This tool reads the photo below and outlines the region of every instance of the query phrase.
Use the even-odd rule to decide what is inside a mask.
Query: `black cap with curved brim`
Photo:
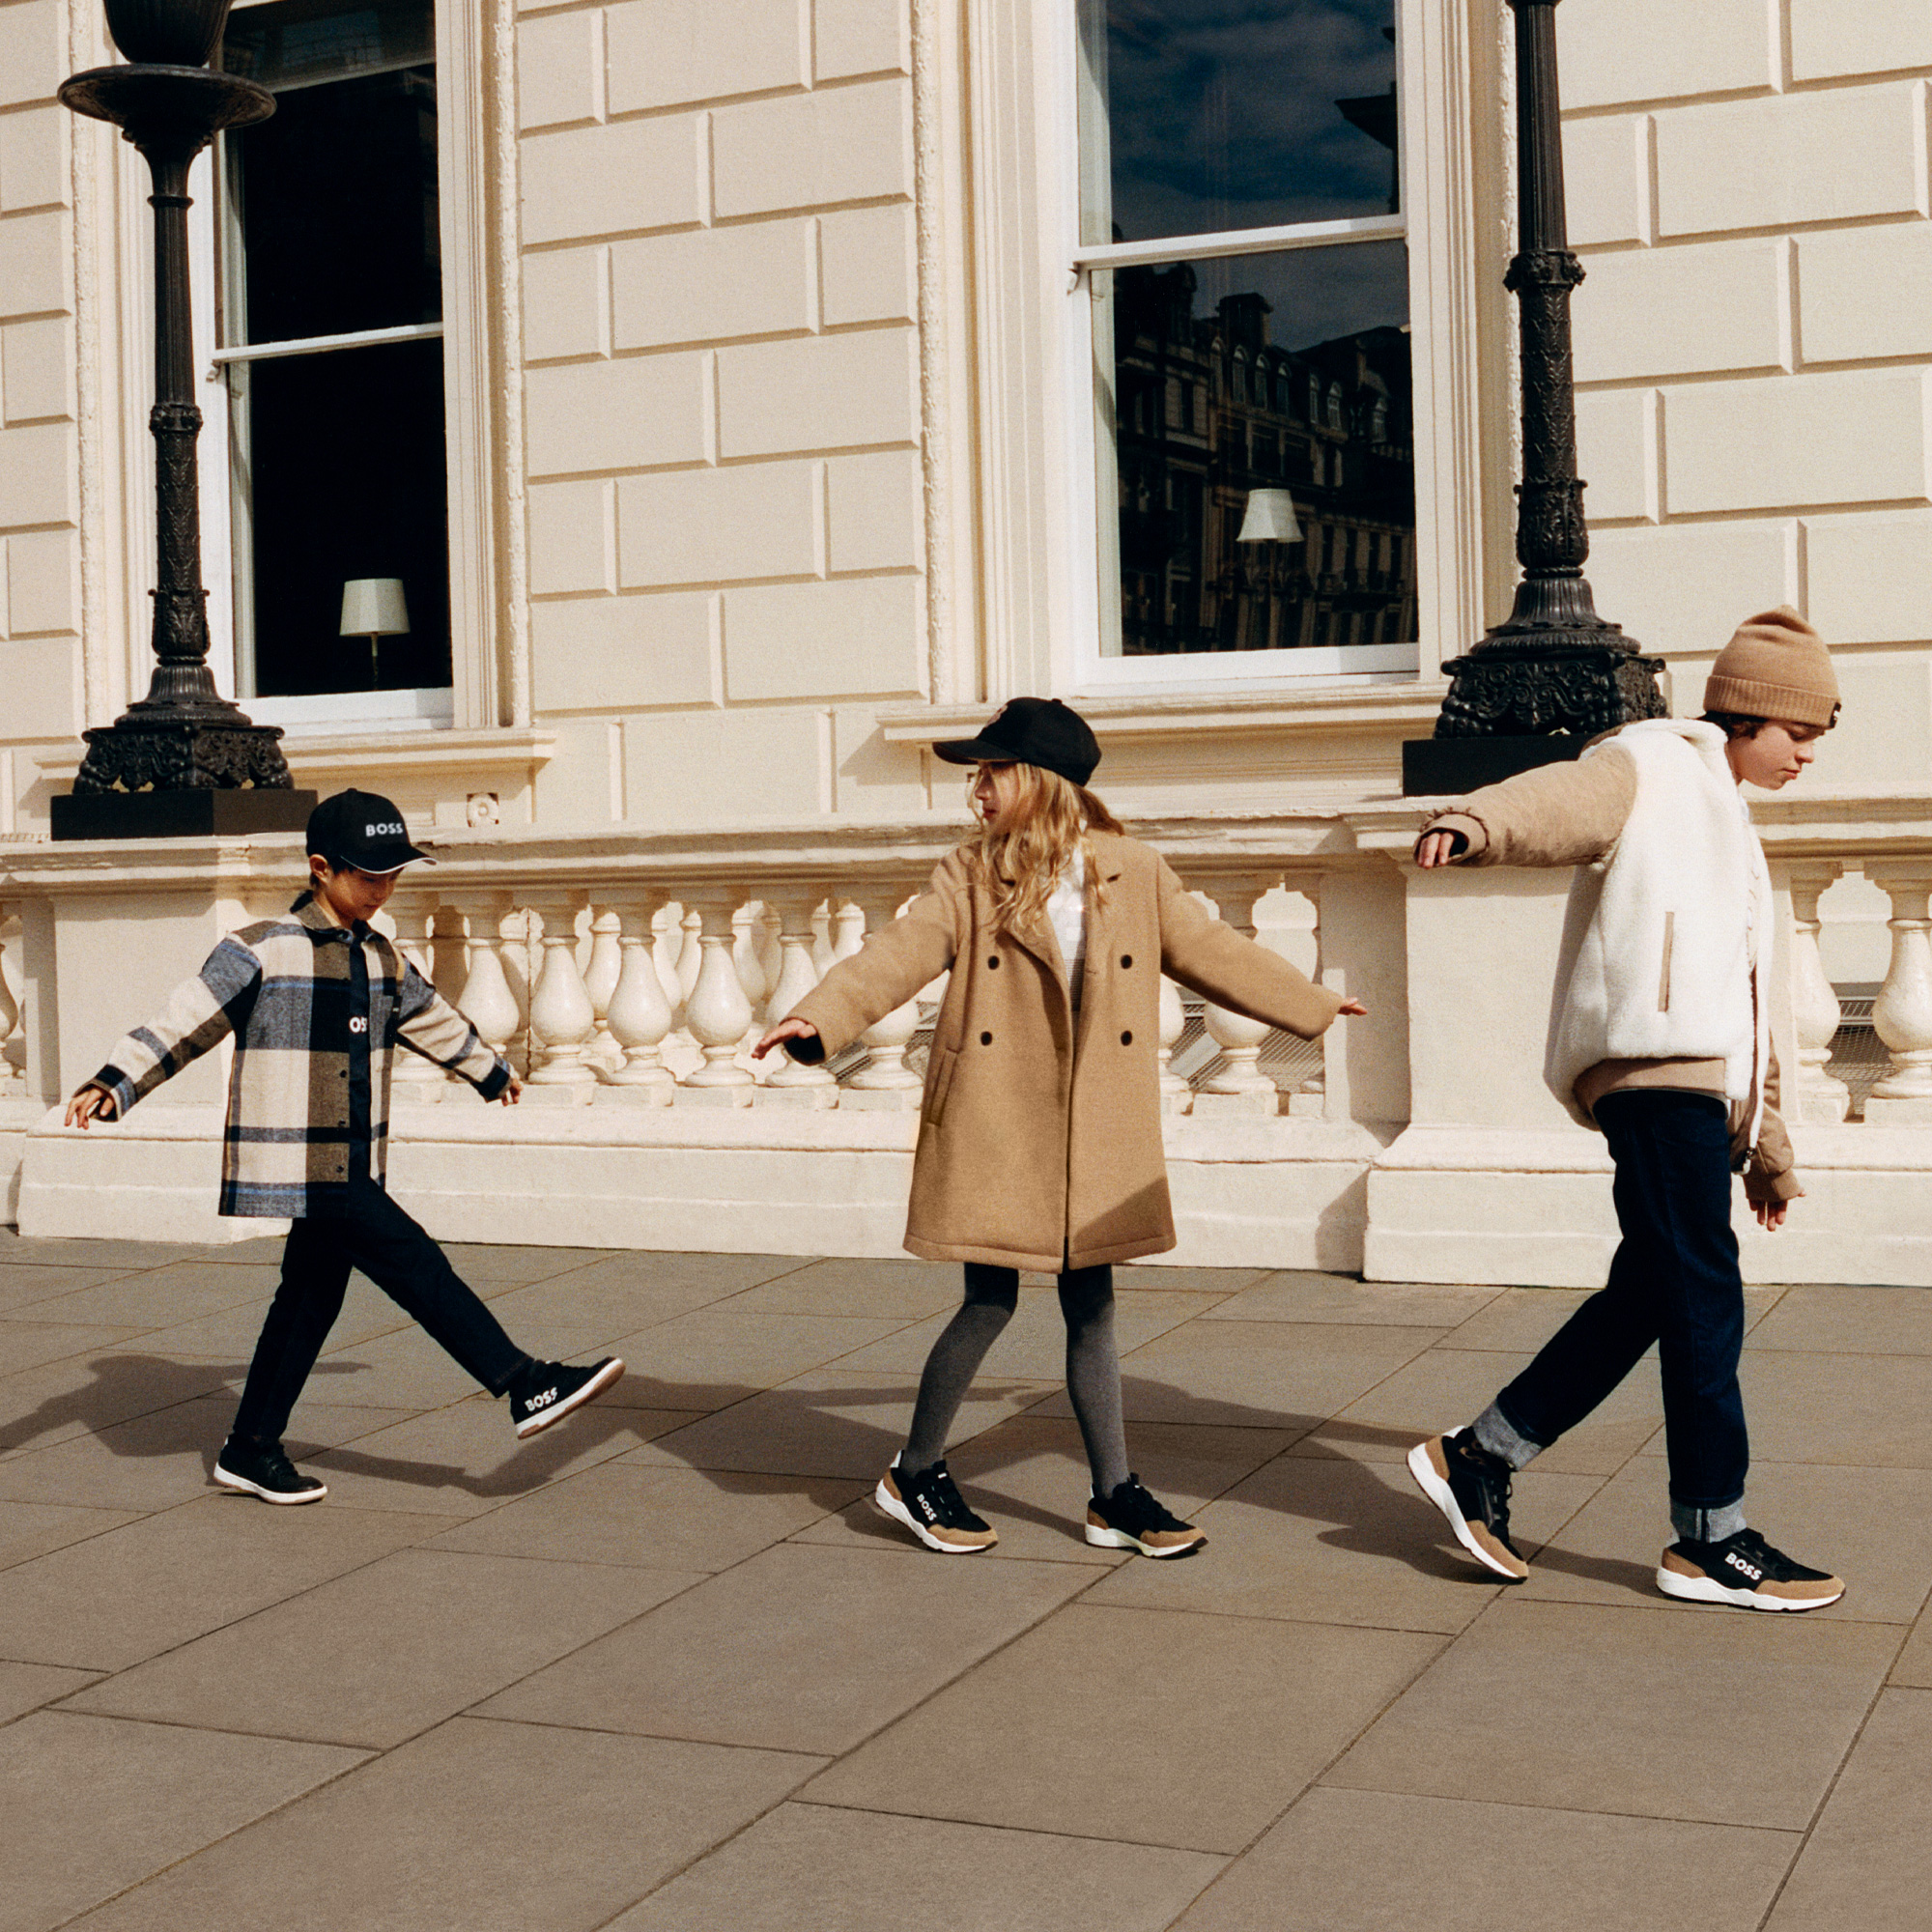
[[[379,795],[349,789],[323,800],[311,813],[306,826],[306,850],[327,860],[332,868],[350,867],[375,875],[390,874],[414,862],[435,863],[410,841],[400,810],[391,802]]]
[[[1085,786],[1101,758],[1100,747],[1086,721],[1061,700],[1023,696],[1011,700],[973,738],[935,743],[934,753],[945,761],[962,765],[985,762],[1020,762],[1037,766]]]

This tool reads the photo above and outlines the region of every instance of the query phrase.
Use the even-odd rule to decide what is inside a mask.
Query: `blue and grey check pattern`
[[[351,948],[361,947],[368,969],[369,1174],[380,1185],[384,1179],[390,1082],[395,1049],[404,1046],[470,1081],[486,1098],[497,1098],[508,1082],[509,1068],[480,1039],[473,1028],[380,933],[365,927],[354,933],[332,923],[304,893],[284,918],[255,923],[222,939],[196,975],[175,990],[158,1018],[127,1034],[92,1083],[113,1097],[118,1118],[174,1074],[232,1035],[236,1040],[225,1130],[219,1212],[229,1216],[298,1217],[341,1211],[346,1205],[351,1166]]]

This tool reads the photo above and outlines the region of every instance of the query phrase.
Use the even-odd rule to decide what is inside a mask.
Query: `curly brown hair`
[[[1124,829],[1095,793],[1039,766],[1017,761],[1011,766],[1018,783],[1017,795],[1007,809],[981,828],[972,863],[992,893],[996,923],[1001,930],[1042,922],[1049,897],[1076,850],[1082,855],[1096,903],[1104,900],[1104,886],[1095,874],[1089,834],[1094,831],[1121,834]]]

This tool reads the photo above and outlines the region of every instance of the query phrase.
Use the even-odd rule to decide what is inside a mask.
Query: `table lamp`
[[[408,634],[410,629],[403,581],[394,579],[347,580],[344,589],[339,627],[341,636],[367,636],[371,645],[372,690],[380,688],[379,650],[382,636]]]
[[[1243,523],[1236,540],[1242,543],[1268,541],[1294,543],[1302,541],[1303,533],[1295,514],[1291,493],[1282,489],[1264,488],[1249,493]]]

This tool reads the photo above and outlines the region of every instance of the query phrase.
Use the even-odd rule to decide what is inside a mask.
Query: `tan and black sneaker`
[[[1105,1497],[1097,1493],[1091,1496],[1085,1530],[1086,1543],[1100,1548],[1131,1548],[1146,1556],[1170,1559],[1190,1556],[1207,1545],[1206,1533],[1175,1517],[1142,1486],[1137,1477],[1131,1474]]]
[[[1512,1583],[1525,1581],[1530,1569],[1509,1538],[1509,1508],[1513,1471],[1506,1462],[1477,1444],[1472,1429],[1466,1427],[1452,1434],[1428,1439],[1408,1452],[1407,1466],[1424,1493],[1440,1509],[1461,1546],[1491,1573]]]
[[[1836,1577],[1800,1565],[1768,1544],[1758,1532],[1747,1527],[1717,1543],[1681,1540],[1664,1550],[1655,1578],[1661,1591],[1673,1598],[1775,1612],[1797,1612],[1825,1606],[1844,1596],[1846,1585]]]
[[[909,1528],[927,1548],[943,1553],[975,1553],[998,1543],[997,1533],[965,1503],[942,1460],[916,1476],[902,1476],[897,1455],[875,1488],[873,1502],[882,1513]]]

